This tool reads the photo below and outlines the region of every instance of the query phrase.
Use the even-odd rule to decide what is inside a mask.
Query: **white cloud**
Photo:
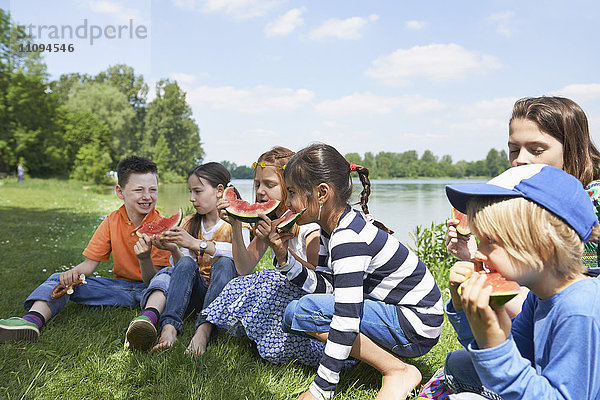
[[[428,78],[443,81],[462,78],[471,73],[484,73],[490,70],[501,68],[501,63],[496,57],[467,50],[460,45],[451,43],[452,44],[434,44],[423,46],[416,46],[409,49],[399,49],[388,55],[378,58],[372,62],[372,68],[365,71],[366,75],[377,80],[383,85],[399,86],[408,84],[411,78],[417,77]]]
[[[421,96],[410,96],[394,97],[378,96],[368,92],[366,93],[357,93],[334,100],[326,100],[316,105],[315,108],[318,113],[327,117],[336,118],[352,115],[365,114],[371,116],[390,114],[398,109],[410,114],[415,114],[443,109],[445,105],[437,100],[428,98]]]
[[[338,121],[333,121],[327,120],[329,121],[324,121],[322,122],[323,126],[327,127],[328,128],[338,128],[343,129],[341,128],[346,128],[346,124],[342,123],[341,123]]]
[[[506,37],[510,37],[517,32],[517,29],[513,27],[513,16],[514,16],[513,12],[505,12],[503,13],[496,13],[491,15],[486,19],[492,22],[497,24],[496,27],[496,32],[501,35]]]
[[[445,139],[449,137],[449,135],[433,134],[423,134],[407,133],[403,133],[396,136],[399,138],[414,139],[422,140],[424,139],[428,142],[433,139],[434,140]]]
[[[411,20],[410,21],[406,21],[404,25],[406,29],[417,30],[423,29],[426,25],[427,25],[425,21]]]
[[[250,135],[256,138],[256,137],[265,138],[273,138],[281,136],[275,131],[266,129],[258,128],[256,129],[251,129],[244,132],[244,136],[249,135]]]
[[[173,3],[177,6],[184,9],[193,10],[209,13],[220,12],[238,19],[251,18],[261,16],[271,9],[283,3],[283,0],[173,0]]]
[[[181,85],[182,84],[191,84],[195,82],[196,80],[196,76],[192,74],[180,73],[175,73],[175,72],[171,74],[171,78],[176,81]]]
[[[363,34],[362,31],[368,22],[374,22],[380,18],[376,15],[371,15],[366,18],[358,17],[354,17],[342,20],[335,18],[329,19],[325,21],[317,28],[311,31],[308,37],[313,40],[319,40],[331,37],[342,39],[356,39],[361,38]]]
[[[259,86],[248,89],[237,89],[231,86],[215,87],[202,86],[188,89],[187,94],[187,98],[192,107],[204,107],[209,104],[213,109],[224,110],[232,110],[241,113],[253,114],[260,113],[272,113],[292,111],[301,107],[313,100],[314,94],[311,90],[303,89],[275,88],[264,86]]]
[[[90,10],[97,13],[106,14],[118,20],[122,23],[129,22],[130,19],[138,23],[145,23],[140,14],[140,10],[133,8],[125,7],[120,4],[114,2],[108,1],[91,1],[87,4]]]
[[[570,98],[576,101],[594,100],[600,98],[600,84],[595,83],[591,84],[574,84],[568,85],[551,94],[565,97]]]
[[[302,25],[304,21],[303,22],[302,13],[305,11],[304,8],[295,8],[282,15],[272,22],[268,23],[264,30],[265,34],[269,37],[276,36],[283,36],[288,35],[295,31],[298,27]]]
[[[491,131],[508,133],[508,125],[514,104],[517,99],[516,97],[506,97],[486,100],[471,104],[458,107],[456,115],[459,119],[456,123],[447,121],[443,123],[449,128],[464,131],[489,132]]]

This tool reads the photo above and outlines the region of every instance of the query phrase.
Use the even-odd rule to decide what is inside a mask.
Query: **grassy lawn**
[[[209,346],[207,353],[199,358],[182,354],[193,333],[193,321],[187,321],[180,339],[172,349],[155,355],[128,351],[123,348],[124,334],[130,320],[139,313],[137,309],[92,307],[69,303],[62,312],[45,326],[37,343],[0,343],[0,398],[15,399],[53,399],[65,397],[72,399],[127,399],[131,398],[174,399],[293,399],[308,388],[316,371],[295,362],[284,365],[274,365],[262,360],[249,340],[234,338],[222,332]],[[17,184],[15,179],[4,179],[0,184],[0,280],[2,287],[0,318],[23,315],[22,304],[27,295],[52,273],[65,271],[83,260],[81,253],[104,215],[119,207],[121,203],[114,195],[103,195],[93,189],[83,189],[82,182],[28,179],[22,184]],[[342,374],[336,399],[373,399],[381,383],[380,373],[366,365],[360,364]],[[443,364],[446,352],[459,348],[452,327],[446,322],[439,344],[428,354],[411,362],[420,368],[425,381]],[[447,258],[440,250],[439,243],[433,247],[428,238],[431,232],[424,230],[417,234],[422,238],[420,248],[429,254],[428,263],[447,299]],[[96,273],[100,276],[111,277],[111,262],[103,262]]]

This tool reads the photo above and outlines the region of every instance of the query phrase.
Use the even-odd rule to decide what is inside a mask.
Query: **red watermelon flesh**
[[[143,223],[141,227],[137,228],[136,233],[140,238],[144,234],[151,236],[155,235],[159,235],[165,232],[175,226],[177,226],[181,223],[182,219],[182,214],[181,209],[177,213],[168,218],[164,217],[158,220],[151,222],[147,223]]]
[[[469,226],[468,216],[465,214],[453,208],[452,211],[452,218],[455,219],[459,220],[459,224],[456,227],[458,233],[462,235],[469,235],[471,232]]]
[[[296,222],[306,210],[305,208],[298,213],[294,213],[292,210],[288,210],[281,216],[281,220],[277,226],[277,229],[282,232],[289,232],[293,226]]]
[[[280,204],[280,200],[270,200],[266,202],[252,204],[240,199],[229,200],[229,206],[225,209],[228,214],[234,218],[243,221],[241,222],[256,223],[262,219],[257,215],[263,214],[272,219],[276,218],[276,211]]]
[[[492,292],[490,295],[490,299],[489,303],[491,308],[494,309],[500,307],[520,293],[520,285],[516,282],[505,279],[499,272],[486,272],[481,271],[478,273],[486,275],[486,286],[492,286]],[[458,290],[460,295],[462,285],[466,284],[467,280],[462,283]]]
[[[228,186],[225,190],[223,194],[223,199],[230,201],[234,200],[238,200],[238,198],[235,192],[235,190],[233,186]]]

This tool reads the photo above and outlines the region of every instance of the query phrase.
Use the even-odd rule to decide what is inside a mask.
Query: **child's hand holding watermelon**
[[[190,249],[197,249],[199,240],[193,237],[184,229],[178,226],[175,226],[162,234],[160,238],[165,240],[167,242],[173,243],[179,246],[184,247]]]
[[[156,237],[152,238],[152,244],[156,247],[162,250],[166,250],[171,252],[172,253],[176,253],[179,249],[179,247],[174,243],[168,241],[163,237]]]
[[[286,233],[277,231],[277,226],[281,219],[272,220],[264,214],[260,214],[261,220],[256,224],[255,231],[256,236],[265,242],[268,246],[272,248],[278,261],[282,265],[287,262],[288,244],[289,239],[293,238],[295,234],[288,232]]]
[[[451,296],[452,304],[456,311],[462,311],[462,306],[460,294],[458,293],[458,289],[461,284],[467,280],[476,269],[475,267],[475,263],[467,261],[458,261],[450,268],[449,277],[449,288]]]
[[[146,234],[142,234],[138,241],[134,246],[134,252],[136,256],[139,260],[146,260],[150,258],[151,254],[152,245],[152,241],[151,237]]]
[[[217,208],[219,212],[219,217],[226,222],[233,226],[236,224],[241,228],[241,221],[231,217],[230,216],[226,211],[225,209],[230,205],[229,201],[226,199],[221,199],[217,201]]]
[[[461,295],[462,305],[470,325],[471,330],[479,348],[483,349],[495,347],[505,342],[510,336],[512,324],[508,313],[505,306],[501,306],[494,309],[489,305],[492,287],[486,284],[486,275],[474,272],[469,280],[461,288]]]
[[[449,252],[461,260],[466,261],[473,259],[477,250],[477,245],[475,237],[471,233],[465,234],[460,233],[456,230],[460,222],[457,218],[452,218],[447,220],[446,224],[448,228],[445,239],[447,251]]]

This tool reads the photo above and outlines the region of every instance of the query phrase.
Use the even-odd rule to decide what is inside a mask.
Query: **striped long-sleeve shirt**
[[[339,373],[359,332],[360,321],[363,299],[379,300],[396,306],[400,325],[409,341],[428,348],[437,343],[443,322],[443,310],[440,292],[430,272],[417,256],[392,236],[369,223],[357,211],[349,209],[340,218],[338,225],[330,236],[321,229],[319,260],[316,272],[306,268],[288,254],[288,262],[283,266],[275,265],[292,282],[310,293],[333,293],[335,301],[334,311],[324,355],[310,390],[319,397],[330,398],[339,380]]]

